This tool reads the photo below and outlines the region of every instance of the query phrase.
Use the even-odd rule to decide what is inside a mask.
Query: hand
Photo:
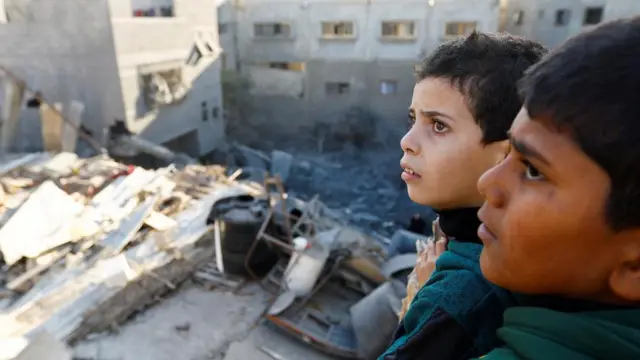
[[[425,250],[420,253],[414,270],[417,276],[418,284],[420,288],[428,281],[435,268],[436,261],[439,257],[447,248],[447,239],[445,238],[435,242],[429,241]]]
[[[435,269],[435,264],[438,257],[446,250],[447,244],[447,239],[445,238],[434,243],[433,241],[429,241],[426,248],[418,255],[417,263],[408,279],[407,290],[407,296],[402,301],[402,307],[400,312],[398,315],[400,321],[402,320],[417,293],[428,280]]]

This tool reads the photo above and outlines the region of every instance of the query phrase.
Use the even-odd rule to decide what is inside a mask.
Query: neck
[[[478,208],[457,208],[459,209],[437,210],[436,212],[439,216],[439,225],[445,235],[461,242],[481,243],[480,239],[478,238],[477,231],[481,223],[477,216]]]

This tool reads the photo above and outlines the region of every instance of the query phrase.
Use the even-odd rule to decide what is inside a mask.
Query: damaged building
[[[238,71],[251,78],[255,104],[254,117],[284,130],[299,131],[300,127],[315,123],[337,124],[353,116],[362,118],[362,113],[396,127],[404,122],[408,102],[415,82],[412,71],[416,61],[445,40],[467,34],[476,29],[484,31],[497,31],[500,3],[496,0],[438,0],[422,1],[400,0],[365,0],[343,1],[319,0],[227,0],[219,3],[220,38],[223,49],[224,68],[229,71]]]
[[[523,36],[537,40],[550,47],[555,47],[568,38],[591,26],[604,22],[640,13],[640,2],[624,0],[509,0],[507,7],[504,29],[510,33]]]
[[[60,1],[38,0],[1,0],[0,5],[0,36],[2,45],[0,64],[3,68],[3,121],[2,138],[4,148],[16,151],[40,151],[46,147],[43,143],[40,100],[44,100],[67,120],[73,118],[76,126],[81,127],[104,146],[108,139],[108,129],[118,120],[123,121],[129,131],[147,140],[193,156],[205,155],[219,145],[224,136],[224,129],[220,80],[220,51],[215,10],[201,11],[208,7],[205,0],[78,0]],[[21,108],[12,112],[18,116],[10,117],[12,103]]]

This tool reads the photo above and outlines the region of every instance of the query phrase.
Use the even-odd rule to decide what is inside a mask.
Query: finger
[[[448,240],[441,240],[437,242],[436,242],[434,251],[436,256],[440,256],[442,253],[446,251],[447,245]]]
[[[429,241],[427,245],[427,249],[424,255],[426,259],[434,257],[436,255],[436,251],[434,242],[433,241]]]

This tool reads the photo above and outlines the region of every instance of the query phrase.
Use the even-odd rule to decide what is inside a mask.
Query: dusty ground
[[[180,291],[160,302],[155,306],[141,313],[119,328],[117,333],[95,335],[75,346],[75,360],[247,360],[269,360],[273,358],[259,349],[264,347],[281,355],[283,360],[294,360],[299,359],[318,360],[333,359],[329,356],[318,352],[293,339],[263,324],[255,325],[265,307],[266,297],[260,288],[254,285],[244,288],[238,295],[216,290],[210,291],[195,285],[188,285]]]

